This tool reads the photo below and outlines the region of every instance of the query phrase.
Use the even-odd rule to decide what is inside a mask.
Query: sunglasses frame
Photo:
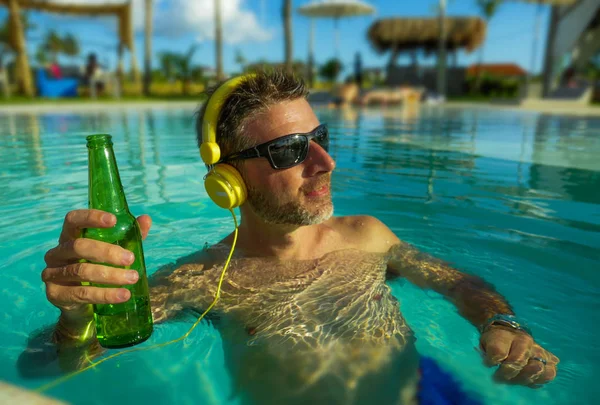
[[[263,157],[267,159],[273,169],[278,170],[288,169],[302,163],[308,155],[308,151],[310,147],[310,143],[313,139],[318,138],[322,131],[325,130],[325,138],[327,141],[326,147],[317,142],[326,152],[328,152],[329,144],[329,133],[327,124],[321,124],[311,131],[307,133],[298,133],[286,135],[258,145],[240,152],[234,153],[220,159],[216,164],[239,160],[244,160]],[[305,157],[289,166],[283,167],[277,166],[274,162],[270,152],[270,146],[277,143],[290,138],[299,138],[301,137],[306,139],[306,148],[303,152]]]

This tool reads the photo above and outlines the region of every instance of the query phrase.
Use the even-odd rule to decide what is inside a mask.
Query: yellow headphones
[[[218,88],[207,101],[202,122],[202,145],[200,145],[200,155],[205,163],[210,166],[209,172],[204,179],[204,186],[209,197],[221,208],[230,209],[237,208],[246,201],[247,190],[241,175],[233,166],[223,163],[215,165],[221,158],[221,150],[217,142],[217,126],[223,105],[231,93],[245,80],[254,75],[245,75],[229,79]]]

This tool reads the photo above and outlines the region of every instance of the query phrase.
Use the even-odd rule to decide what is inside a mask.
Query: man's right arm
[[[125,302],[130,298],[130,292],[126,289],[118,286],[135,284],[138,278],[137,272],[133,270],[126,271],[111,266],[122,266],[131,264],[134,260],[132,253],[118,246],[90,239],[80,238],[82,230],[86,228],[109,228],[115,225],[117,219],[111,214],[97,210],[74,210],[66,215],[61,234],[57,246],[47,252],[45,256],[46,267],[41,274],[46,287],[48,301],[62,311],[51,340],[56,344],[61,366],[67,369],[74,369],[82,367],[103,351],[95,336],[95,327],[92,309],[92,304],[115,304]],[[138,220],[143,239],[147,234],[151,225],[150,216],[140,216]],[[92,287],[89,283],[98,283],[115,286],[115,288],[106,288]],[[106,265],[92,264],[94,263],[106,263]]]
[[[46,292],[49,302],[60,309],[61,313],[52,337],[57,349],[59,360],[63,369],[72,370],[84,367],[105,350],[98,344],[92,304],[115,304],[127,301],[130,297],[129,291],[118,286],[136,283],[137,279],[126,278],[127,272],[119,268],[88,263],[80,263],[81,259],[118,266],[130,264],[134,260],[126,255],[130,253],[121,247],[94,240],[80,238],[81,230],[85,228],[106,228],[114,225],[114,218],[106,217],[107,213],[96,210],[76,210],[67,214],[58,245],[45,254],[46,267],[42,273],[42,278],[46,285]],[[182,258],[175,263],[163,266],[149,277],[150,298],[154,322],[159,323],[172,318],[187,305],[201,308],[207,306],[214,298],[214,288],[204,273],[205,264],[209,263],[206,252],[201,251]],[[138,220],[143,240],[147,235],[151,225],[150,216],[139,216]],[[116,288],[100,288],[82,284],[82,282],[114,285]]]

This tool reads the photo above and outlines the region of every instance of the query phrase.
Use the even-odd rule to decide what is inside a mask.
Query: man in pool
[[[210,316],[223,337],[226,359],[238,394],[257,404],[313,404],[412,403],[415,395],[419,359],[414,346],[415,339],[385,281],[390,277],[402,277],[425,289],[431,289],[445,296],[481,332],[480,347],[486,366],[498,366],[494,376],[498,381],[535,387],[555,379],[558,358],[537,344],[503,297],[480,278],[465,274],[399,240],[385,224],[370,216],[334,217],[330,188],[335,163],[328,153],[329,135],[306,100],[308,91],[301,81],[279,71],[246,78],[228,96],[219,112],[216,133],[223,160],[239,171],[247,188],[247,201],[240,206],[241,220],[237,245],[219,299]],[[75,210],[67,213],[58,245],[45,254],[46,267],[42,273],[48,300],[62,311],[53,336],[62,361],[78,368],[100,351],[93,332],[91,303],[120,303],[129,300],[129,291],[118,286],[136,283],[137,273],[110,267],[133,263],[132,253],[117,246],[79,237],[83,228],[111,226],[116,222],[113,215],[95,210]],[[182,310],[202,311],[213,301],[218,280],[233,241],[232,233],[217,244],[156,272],[150,278],[153,315],[157,323],[174,317]],[[142,214],[138,219],[144,238],[150,230],[151,217]],[[206,103],[197,119],[198,143],[202,144],[202,128]],[[112,284],[115,288],[82,287],[81,282]],[[261,157],[249,158],[254,151],[266,149],[270,152]],[[80,259],[109,265],[79,263]]]

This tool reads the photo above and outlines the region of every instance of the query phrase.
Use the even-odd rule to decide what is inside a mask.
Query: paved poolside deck
[[[45,103],[40,103],[5,105],[0,105],[0,114],[52,112],[82,112],[105,111],[129,109],[169,109],[196,110],[201,103],[193,101],[154,101],[132,102],[87,102],[63,102],[55,104]],[[457,102],[448,102],[439,108],[465,108],[496,109],[522,111],[528,111],[551,114],[586,116],[600,116],[600,106],[591,105],[587,106],[575,105],[563,102],[551,102],[541,101],[537,103],[531,103],[524,106],[520,105],[507,105],[491,103]]]

